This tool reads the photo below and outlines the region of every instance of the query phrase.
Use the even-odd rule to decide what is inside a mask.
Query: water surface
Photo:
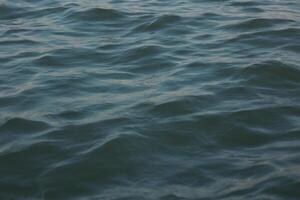
[[[134,200],[299,200],[300,194],[300,2],[296,0],[110,0],[0,0],[0,199],[11,200],[73,199]]]

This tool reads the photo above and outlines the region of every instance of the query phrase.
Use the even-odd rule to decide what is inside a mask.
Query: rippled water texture
[[[300,200],[300,12],[300,2],[295,0],[93,0],[0,0],[0,200],[76,199],[132,200]]]

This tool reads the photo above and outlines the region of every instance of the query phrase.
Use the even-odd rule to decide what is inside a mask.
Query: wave
[[[259,18],[255,18],[253,19],[249,19],[244,21],[240,21],[237,23],[236,23],[229,25],[224,26],[226,27],[221,27],[225,29],[240,30],[245,30],[249,31],[250,30],[257,31],[260,29],[266,29],[275,26],[285,25],[289,23],[295,23],[295,21],[294,20],[284,19],[277,19]]]
[[[252,83],[257,85],[260,84],[266,83],[267,85],[269,82],[271,87],[272,84],[280,86],[281,85],[287,89],[287,85],[293,86],[300,84],[300,78],[299,80],[300,72],[300,71],[297,66],[292,65],[294,64],[284,63],[279,61],[273,60],[269,61],[267,61],[260,63],[251,65],[244,68],[239,71],[236,76],[237,78],[240,77],[244,79],[245,80],[250,80]]]
[[[149,23],[145,23],[140,25],[135,28],[135,31],[146,31],[144,32],[152,31],[156,31],[161,30],[165,28],[170,26],[175,23],[176,24],[180,22],[181,21],[181,17],[178,15],[164,15],[156,17],[156,19]]]
[[[126,17],[126,13],[117,10],[105,8],[88,8],[90,9],[80,10],[70,11],[67,15],[68,18],[73,20],[84,21],[108,21],[121,20],[125,18]]]
[[[13,5],[5,3],[1,3],[0,6],[0,20],[6,20],[15,19],[22,16],[26,11],[26,7],[20,7]]]
[[[18,133],[25,134],[30,133],[39,132],[47,130],[50,126],[48,123],[41,121],[36,121],[23,118],[13,118],[9,119],[2,124],[0,128],[0,131],[4,133],[10,132],[15,134]]]

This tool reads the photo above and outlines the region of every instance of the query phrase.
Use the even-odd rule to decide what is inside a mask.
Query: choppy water
[[[295,0],[101,0],[0,0],[0,199],[6,200],[25,199],[48,199],[155,200],[245,200],[300,200],[300,2]]]

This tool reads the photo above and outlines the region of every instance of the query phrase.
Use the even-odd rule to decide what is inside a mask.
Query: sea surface
[[[63,0],[0,0],[0,200],[7,200],[300,200],[300,0]]]

